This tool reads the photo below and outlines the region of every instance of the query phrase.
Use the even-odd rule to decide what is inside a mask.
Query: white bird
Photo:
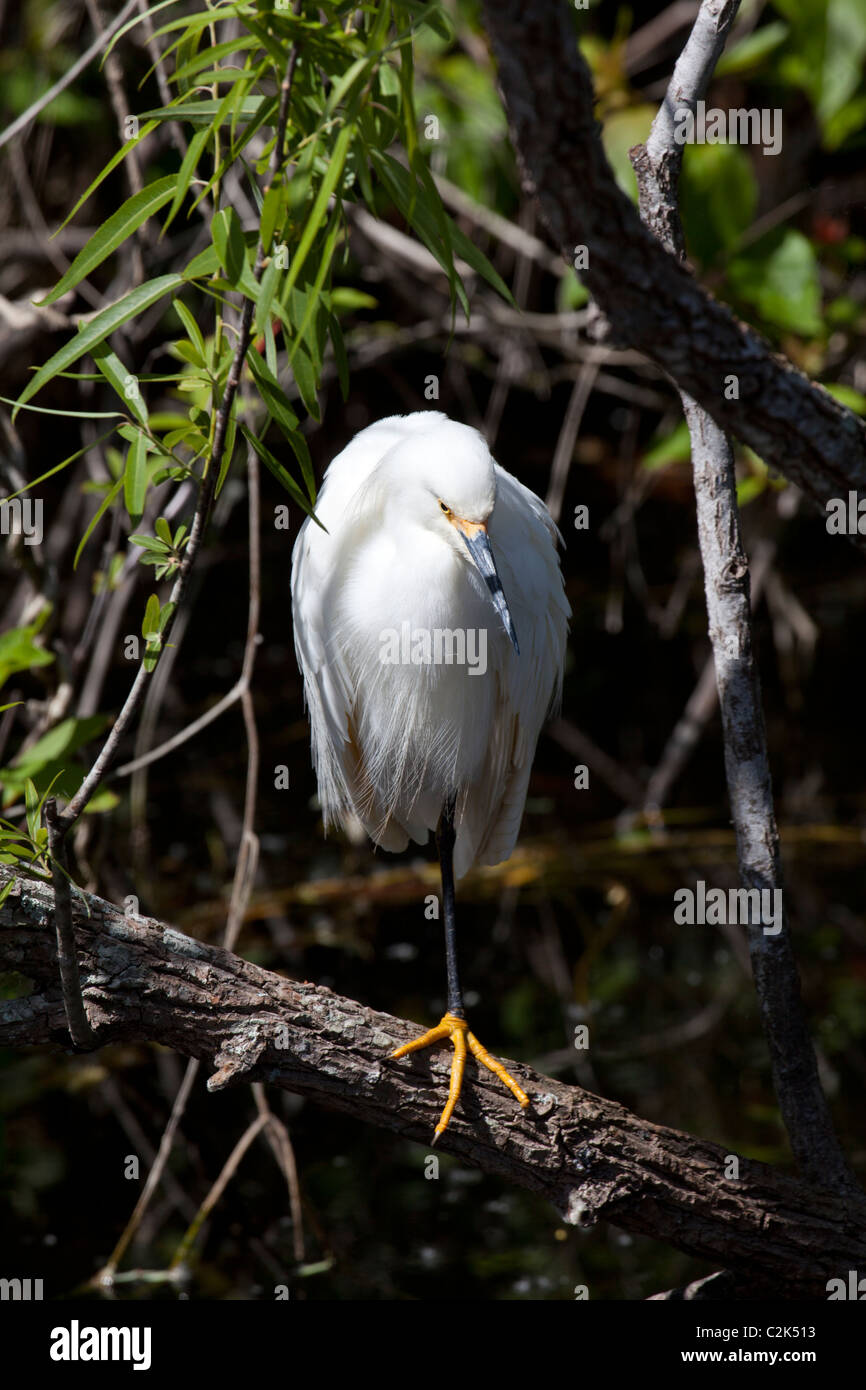
[[[561,537],[542,500],[494,461],[482,434],[435,411],[385,418],[361,431],[329,466],[316,504],[317,518],[304,521],[293,551],[292,590],[295,649],[304,680],[324,827],[361,823],[376,844],[395,852],[436,832],[442,878],[448,988],[448,1009],[439,1026],[391,1054],[396,1057],[449,1037],[454,1047],[449,1096],[433,1140],[445,1130],[459,1096],[467,1048],[501,1078],[524,1108],[530,1099],[468,1030],[457,971],[453,884],[475,864],[494,865],[509,858],[517,840],[537,740],[544,721],[559,705],[569,615],[556,547]]]

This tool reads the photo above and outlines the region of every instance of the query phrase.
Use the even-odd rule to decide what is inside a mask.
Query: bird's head
[[[389,501],[400,509],[403,520],[419,525],[439,536],[454,552],[460,563],[471,563],[479,573],[515,651],[519,653],[518,640],[496,565],[487,528],[496,503],[496,480],[494,461],[484,438],[477,430],[438,415],[429,430],[399,444],[386,459],[390,486]]]

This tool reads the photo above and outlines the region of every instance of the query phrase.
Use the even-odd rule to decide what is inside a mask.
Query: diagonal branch
[[[623,343],[644,353],[705,409],[720,428],[729,430],[801,489],[823,513],[828,499],[847,496],[848,489],[866,491],[866,425],[775,352],[754,330],[738,322],[643,225],[636,209],[617,185],[603,151],[594,112],[591,74],[577,46],[572,13],[563,0],[484,0],[485,24],[493,45],[513,137],[528,191],[537,194],[541,210],[556,243],[571,264],[576,245],[588,248],[588,268],[581,273],[590,292]],[[724,389],[726,378],[737,378],[738,397],[730,400]],[[866,548],[866,537],[851,536],[855,544]]]
[[[866,1263],[866,1202],[799,1181],[683,1133],[642,1120],[621,1106],[508,1061],[531,1098],[531,1109],[522,1113],[492,1077],[472,1071],[457,1114],[439,1144],[472,1166],[548,1198],[569,1223],[587,1227],[603,1219],[629,1232],[645,1234],[736,1272],[740,1294],[826,1297],[826,1282]],[[126,916],[113,905],[88,894],[89,917],[76,896],[73,908],[85,997],[100,1043],[149,1040],[216,1067],[208,1089],[259,1079],[429,1146],[447,1084],[448,1056],[422,1053],[411,1061],[393,1062],[387,1054],[417,1032],[413,1026],[318,988],[268,972],[223,949],[203,944],[156,920]],[[53,894],[45,883],[19,880],[0,908],[0,964],[35,981],[32,995],[0,1004],[0,1046],[69,1046],[52,934]],[[13,876],[0,865],[0,887]]]
[[[88,48],[70,67],[63,76],[33,103],[0,134],[0,148],[7,144],[29,125],[52,101],[72,84],[78,76],[102,50],[136,8],[139,0],[127,0],[127,3],[104,30],[100,30],[92,44]]]
[[[760,922],[749,923],[748,932],[753,974],[764,1032],[768,1042],[775,1090],[794,1154],[804,1176],[833,1183],[843,1190],[855,1184],[832,1126],[803,1005],[782,884],[782,866],[751,617],[749,566],[741,533],[731,439],[687,393],[681,392],[691,443],[700,548],[704,567],[708,618],[723,727],[726,775],[735,828],[741,883],[748,889],[778,893],[783,904],[779,929],[769,936]],[[645,147],[633,151],[642,219],[668,250],[683,259],[685,251],[678,205],[678,185],[683,149],[674,134],[675,111],[686,107],[693,112],[710,79],[739,7],[738,0],[704,0],[686,45],[682,51]]]

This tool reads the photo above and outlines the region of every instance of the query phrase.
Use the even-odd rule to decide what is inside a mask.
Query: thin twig
[[[203,541],[224,451],[230,417],[250,342],[255,303],[252,299],[244,298],[236,348],[227,377],[223,398],[216,414],[213,440],[203,479],[187,545],[168,601],[173,607],[171,616],[163,629],[163,645],[167,642],[178,610],[185,598],[192,569]],[[66,834],[84,810],[115,758],[120,744],[141,702],[150,674],[142,662],[126,700],[99,755],[61,818],[62,829]],[[282,86],[271,179],[276,178],[281,170],[292,81],[299,53],[298,43],[292,45]],[[265,256],[263,244],[259,238],[253,274],[257,282],[261,279]]]
[[[224,938],[229,948],[234,944],[254,880],[258,846],[253,830],[258,763],[258,741],[249,687],[257,643],[261,588],[259,477],[257,461],[251,449],[248,456],[250,565],[250,587],[247,634],[241,680],[247,684],[243,694],[249,753],[243,836],[233,884],[232,898]],[[198,1069],[198,1062],[190,1062],[155,1162],[142,1195],[101,1279],[109,1282],[146,1210],[174,1142],[174,1137]],[[210,497],[219,470],[228,418],[250,341],[254,305],[251,300],[244,301],[240,332],[216,426],[206,479],[210,481]],[[270,1120],[262,1115],[237,1145],[227,1164],[179,1247],[171,1268],[180,1266],[199,1229],[253,1138]],[[282,89],[272,167],[272,181],[281,172],[292,82],[300,46],[292,45]],[[190,574],[189,551],[192,547],[192,536],[173,593],[179,588],[181,578]],[[260,236],[254,274],[260,279],[265,254]],[[195,521],[203,515],[201,493]],[[207,517],[196,534],[200,539]]]
[[[254,831],[259,764],[259,743],[251,687],[251,681],[259,638],[258,628],[260,615],[261,583],[260,504],[258,456],[250,446],[247,457],[249,521],[249,595],[247,631],[241,679],[242,690],[241,697],[248,751],[243,820],[239,855],[234,878],[224,937],[225,949],[234,949],[254,883],[259,854],[259,841]]]
[[[171,1261],[169,1269],[176,1270],[185,1263],[203,1224],[219,1200],[237,1169],[244,1155],[259,1133],[269,1124],[270,1118],[268,1114],[261,1114],[249,1126],[237,1142],[202,1204],[196,1216],[185,1233]]]
[[[301,1195],[296,1159],[288,1128],[270,1108],[264,1086],[257,1081],[251,1088],[260,1113],[268,1116],[267,1138],[286,1179],[289,1195],[293,1232],[293,1250],[296,1262],[301,1265],[305,1258],[305,1247]]]
[[[104,47],[106,43],[120,28],[136,7],[139,0],[127,0],[127,3],[116,17],[56,83],[40,97],[8,127],[0,135],[0,148],[7,144],[29,125],[54,99],[70,85]]]
[[[175,750],[193,738],[230,708],[241,698],[244,688],[242,676],[230,690],[218,700],[216,704],[177,733],[156,747],[115,769],[111,775],[112,779],[130,775],[144,768]]]
[[[583,364],[574,384],[557,441],[552,464],[549,486],[545,501],[549,512],[555,522],[559,522],[576,439],[587,403],[594,387],[599,367],[589,362]]]
[[[94,1037],[82,998],[74,928],[72,921],[70,883],[64,864],[65,852],[55,797],[50,797],[45,802],[44,813],[48,836],[52,877],[55,895],[55,919],[58,963],[65,1009],[70,1035],[75,1046],[84,1049],[92,1048]]]
[[[129,106],[123,84],[123,72],[116,51],[112,51],[105,60],[104,67],[109,94],[118,124],[118,130],[122,133],[130,113]],[[138,193],[144,187],[144,183],[138,151],[134,146],[124,161],[124,169],[132,194]],[[84,0],[94,28],[103,41],[107,41],[107,35],[99,9],[97,0]]]
[[[156,1158],[149,1172],[144,1187],[127,1225],[104,1267],[94,1276],[91,1282],[94,1287],[111,1288],[116,1270],[138,1228],[158,1184],[173,1147],[176,1134],[200,1066],[199,1059],[189,1059],[183,1080],[176,1096],[170,1117],[162,1136]]]

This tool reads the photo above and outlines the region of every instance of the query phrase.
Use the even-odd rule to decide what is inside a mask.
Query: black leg
[[[465,1014],[457,967],[455,900],[453,869],[453,849],[455,840],[454,821],[455,802],[452,796],[444,805],[436,838],[441,870],[445,939],[447,980],[447,1012],[458,1018],[464,1018]]]

